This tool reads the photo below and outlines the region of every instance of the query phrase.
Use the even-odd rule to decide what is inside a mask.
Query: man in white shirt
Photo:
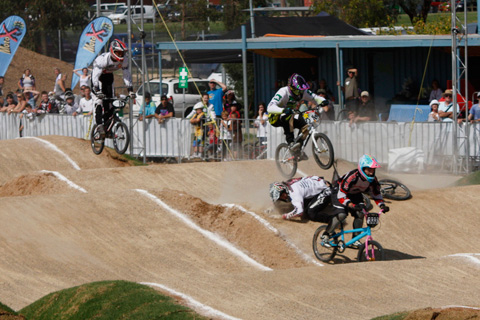
[[[84,92],[85,96],[80,100],[79,107],[73,114],[74,117],[78,114],[88,115],[92,115],[93,114],[94,106],[94,101],[91,95],[91,89],[88,87],[84,87]]]
[[[453,95],[453,90],[449,89],[447,89],[443,94],[443,96],[445,100],[439,103],[438,113],[440,117],[443,122],[452,122],[453,120],[453,113],[455,110],[459,111],[458,103],[456,108],[454,110],[453,105],[452,97]]]

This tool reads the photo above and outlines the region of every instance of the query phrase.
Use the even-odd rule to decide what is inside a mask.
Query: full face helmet
[[[270,196],[273,202],[276,202],[280,197],[283,192],[286,192],[288,195],[288,188],[283,184],[279,182],[275,182],[275,183],[270,184]]]
[[[375,170],[374,170],[373,175],[369,175],[365,172],[365,168],[370,168],[375,169],[381,167],[373,156],[368,155],[364,155],[359,159],[358,168],[358,169],[360,173],[368,182],[372,183],[375,179]]]
[[[296,73],[295,73],[289,78],[288,82],[288,86],[289,90],[292,95],[296,100],[300,100],[303,97],[304,91],[309,89],[310,87],[303,77],[300,75]]]
[[[125,43],[117,39],[116,39],[112,41],[110,45],[110,52],[113,59],[117,61],[123,61],[125,53],[127,50]]]

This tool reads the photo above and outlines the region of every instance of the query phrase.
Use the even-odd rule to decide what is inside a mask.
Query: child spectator
[[[139,121],[142,121],[143,119],[143,109],[145,109],[145,118],[150,118],[157,117],[157,114],[155,113],[156,107],[155,103],[151,100],[151,96],[150,92],[145,92],[145,100],[143,108],[140,109],[139,114]]]
[[[264,102],[261,102],[258,107],[258,115],[254,123],[254,124],[257,129],[257,137],[261,146],[264,143],[267,139],[267,130],[268,116],[265,111],[266,107]]]
[[[228,160],[227,159],[227,151],[231,146],[232,137],[230,129],[231,129],[231,120],[228,119],[229,115],[228,111],[223,111],[221,114],[220,129],[220,141],[221,155],[221,159],[224,161]]]
[[[66,100],[66,104],[64,106],[64,112],[68,115],[72,115],[77,111],[78,107],[78,105],[74,102],[75,98],[73,94],[67,94],[66,92],[65,96]]]
[[[441,121],[441,119],[438,112],[439,102],[435,99],[430,102],[431,111],[428,116],[428,122],[436,122]]]
[[[240,119],[236,121],[241,121],[241,116],[239,110],[238,112],[239,105],[236,103],[235,103],[231,105],[229,114],[230,118],[232,114],[235,113],[236,115],[236,119]]]
[[[214,122],[210,122],[206,125],[208,125],[208,130],[206,135],[208,138],[208,144],[205,149],[205,157],[208,158],[210,157],[215,158],[215,152],[217,149],[219,133],[215,126]]]
[[[194,129],[193,152],[193,158],[200,158],[203,151],[203,131],[202,126],[205,121],[205,115],[203,111],[203,104],[197,104],[194,108],[195,113],[191,119],[190,118],[190,123],[194,125]]]

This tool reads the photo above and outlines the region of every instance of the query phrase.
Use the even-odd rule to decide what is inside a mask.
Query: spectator
[[[30,91],[34,91],[35,89],[35,79],[33,75],[31,73],[30,69],[25,69],[23,74],[18,83],[18,86],[21,91],[25,91],[29,90]]]
[[[323,98],[327,100],[328,100],[328,105],[320,107],[324,110],[321,114],[321,119],[324,120],[335,120],[335,112],[333,102],[328,98],[328,94],[326,90],[324,89],[319,89],[317,92],[318,95]],[[315,107],[315,103],[314,103],[310,100],[309,104],[314,107]]]
[[[90,87],[86,86],[88,87],[84,87],[84,91],[85,97],[81,98],[78,109],[73,113],[73,117],[80,113],[84,115],[91,115],[93,114],[94,106],[94,101],[92,96],[91,95],[91,91]]]
[[[356,110],[353,114],[350,114],[350,124],[357,123],[355,122],[362,121],[376,121],[375,108],[374,104],[370,101],[370,97],[369,94],[366,90],[361,93],[361,101]]]
[[[236,114],[236,118],[238,119],[237,122],[238,120],[241,124],[241,116],[239,110],[238,112],[239,105],[235,103],[231,105],[231,110],[229,114],[229,116],[230,118],[232,114]]]
[[[471,123],[480,122],[480,108],[478,100],[477,103],[471,107],[469,114],[468,119],[470,122]],[[477,93],[477,98],[480,98],[480,92]]]
[[[227,89],[226,85],[212,78],[209,82],[210,91],[207,92],[209,96],[209,101],[213,106],[215,114],[220,114],[223,110],[222,100],[223,98],[224,93]],[[217,89],[217,83],[221,87]]]
[[[231,113],[230,116],[231,122],[232,142],[232,146],[234,159],[238,159],[238,154],[242,147],[243,138],[243,134],[240,121],[237,117],[237,113]]]
[[[55,96],[54,92],[49,92],[48,97],[49,101],[51,102],[49,105],[48,113],[56,113],[58,114],[60,110],[59,103],[58,105],[56,98],[55,100]]]
[[[84,85],[80,87],[80,94],[75,94],[75,104],[76,102],[79,106],[80,104],[81,99],[85,97],[85,88],[87,87],[91,88],[89,86],[84,86]],[[90,90],[90,96],[91,94],[91,89]]]
[[[65,114],[70,115],[72,115],[77,111],[78,107],[74,100],[75,100],[73,93],[69,92],[68,91],[65,95],[66,102],[64,106],[64,110]]]
[[[0,96],[3,96],[3,90],[4,80],[4,76],[0,76]]]
[[[85,86],[90,87],[91,74],[88,72],[92,71],[85,67],[85,68],[73,70],[74,74],[76,74],[79,78],[79,83],[80,87]],[[79,73],[80,69],[82,72],[83,73]]]
[[[446,122],[452,122],[453,120],[453,105],[452,98],[453,92],[451,89],[447,89],[443,94],[444,99],[445,100],[440,102],[439,107],[439,116],[441,117],[441,121]],[[459,110],[458,105],[457,103],[457,110]]]
[[[206,125],[208,126],[208,130],[206,136],[207,138],[208,136],[208,143],[205,149],[205,157],[208,158],[210,157],[215,158],[215,151],[217,150],[219,133],[218,129],[215,128],[215,124],[214,122],[210,122]]]
[[[48,112],[51,108],[51,105],[48,94],[46,91],[42,91],[41,94],[41,100],[37,108],[35,109],[34,110],[35,113],[40,114],[44,114]]]
[[[162,95],[161,98],[161,102],[156,109],[155,112],[157,115],[158,123],[162,123],[167,119],[173,117],[174,108],[172,104],[168,101],[168,99],[166,95]]]
[[[193,116],[190,120],[190,123],[194,126],[194,130],[193,153],[193,158],[200,158],[203,151],[203,131],[202,126],[205,121],[205,115],[203,111],[203,103],[199,102],[194,107],[195,114]]]
[[[10,109],[9,107],[8,112],[8,114],[13,113],[21,113],[25,110],[27,103],[24,93],[20,93],[20,92],[16,94],[18,102],[16,106]]]
[[[318,90],[322,89],[326,92],[326,96],[325,98],[334,103],[335,102],[335,98],[333,93],[328,86],[326,81],[325,79],[321,79],[319,83],[319,88],[317,91],[318,93]]]
[[[223,106],[223,111],[227,111],[229,114],[231,111],[231,107],[233,104],[237,104],[235,94],[232,90],[228,90],[225,94],[225,102]]]
[[[261,102],[258,107],[258,115],[254,123],[254,124],[257,129],[257,136],[260,145],[267,141],[267,130],[268,116],[265,111],[266,107],[265,102]]]
[[[229,120],[229,114],[227,111],[223,111],[221,114],[220,129],[220,142],[221,154],[221,158],[223,161],[227,161],[227,151],[231,146],[232,137],[231,132],[231,120]]]
[[[17,104],[14,99],[13,94],[9,93],[8,95],[7,93],[6,100],[4,106],[0,108],[0,112],[8,112],[8,110],[13,110],[16,106]]]
[[[443,91],[442,90],[439,86],[439,84],[438,80],[434,79],[432,82],[432,89],[430,93],[429,101],[431,102],[433,100],[437,100],[437,101],[441,99]]]
[[[348,108],[351,106],[356,107],[356,105],[358,101],[359,96],[358,91],[358,70],[355,68],[348,68],[347,71],[348,76],[345,80],[344,86],[341,87],[341,89],[344,93],[346,107]],[[337,82],[337,86],[340,86],[340,82],[338,80]]]
[[[40,94],[38,91],[29,89],[25,89],[24,91],[26,99],[28,103],[31,107],[35,109],[38,98]]]
[[[436,122],[441,121],[441,119],[438,112],[439,102],[435,99],[430,102],[431,111],[428,116],[428,122]]]
[[[185,118],[190,119],[196,114],[196,110],[195,107],[200,106],[206,118],[206,122],[210,122],[216,118],[216,114],[214,110],[214,106],[213,105],[209,103],[209,94],[207,93],[203,93],[201,99],[201,101],[196,104],[190,114]]]
[[[156,104],[152,101],[150,92],[145,92],[145,100],[144,104],[142,108],[140,108],[139,115],[139,121],[143,121],[143,109],[145,109],[145,118],[156,118],[159,116],[155,113],[156,109]]]
[[[55,99],[62,101],[63,101],[65,97],[64,95],[66,90],[65,87],[66,76],[63,76],[59,68],[55,68],[54,71],[56,77],[53,91],[55,95]]]

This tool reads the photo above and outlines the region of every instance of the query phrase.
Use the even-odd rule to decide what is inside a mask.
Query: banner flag
[[[24,20],[21,17],[13,15],[4,20],[0,26],[0,76],[4,76],[23,38],[26,33],[26,25]]]
[[[81,34],[77,51],[76,60],[74,70],[88,67],[93,61],[101,50],[108,42],[113,33],[113,23],[108,17],[99,17],[89,23]],[[79,80],[79,76],[74,73],[72,77],[71,87],[73,90]]]

